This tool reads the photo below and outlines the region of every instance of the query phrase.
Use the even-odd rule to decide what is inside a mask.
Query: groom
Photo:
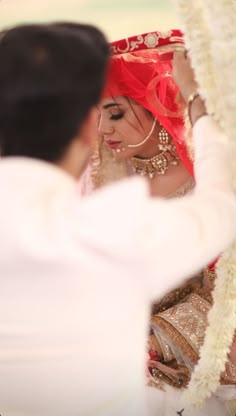
[[[168,201],[150,198],[147,183],[139,178],[125,181],[96,193],[92,197],[82,200],[77,193],[77,181],[89,158],[96,134],[98,115],[97,106],[103,86],[109,54],[108,44],[100,31],[89,25],[73,24],[73,30],[65,25],[39,25],[19,26],[5,32],[0,41],[0,143],[2,158],[0,162],[0,186],[1,192],[0,225],[1,246],[0,257],[0,413],[5,416],[70,416],[75,415],[144,416],[146,412],[144,396],[144,363],[147,320],[150,302],[214,259],[236,236],[236,202],[231,189],[229,156],[230,150],[222,140],[222,134],[210,118],[206,116],[203,102],[198,98],[191,106],[194,127],[196,190],[194,194],[183,199]],[[190,92],[195,87],[192,74],[186,85]],[[181,65],[177,66],[177,77],[182,81]]]

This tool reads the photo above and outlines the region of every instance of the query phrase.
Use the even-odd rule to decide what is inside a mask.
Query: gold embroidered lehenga
[[[207,326],[207,315],[212,303],[212,291],[214,286],[215,272],[207,268],[183,287],[174,290],[158,302],[153,304],[151,317],[150,321],[151,329],[148,341],[148,347],[150,359],[148,365],[150,377],[149,384],[164,390],[165,383],[169,384],[177,388],[186,387],[190,379],[194,367],[198,361],[200,348],[203,343],[205,333]],[[236,384],[236,366],[229,358],[225,370],[221,377],[221,384]]]

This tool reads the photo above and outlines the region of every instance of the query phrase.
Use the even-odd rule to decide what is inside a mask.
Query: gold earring
[[[168,133],[164,127],[162,127],[158,134],[159,141],[158,148],[160,152],[166,152],[166,151],[171,149],[171,145],[169,143],[169,137]]]

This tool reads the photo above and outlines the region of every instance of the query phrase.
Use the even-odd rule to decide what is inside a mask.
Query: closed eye
[[[112,120],[118,120],[122,118],[124,114],[122,113],[118,113],[116,114],[112,114],[110,118]]]

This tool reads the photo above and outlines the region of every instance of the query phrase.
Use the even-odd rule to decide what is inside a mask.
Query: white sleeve
[[[210,117],[206,116],[198,120],[194,129],[195,153],[195,172],[197,184],[195,192],[191,195],[178,199],[166,200],[159,198],[150,198],[146,182],[138,179],[127,180],[117,185],[110,186],[94,195],[86,206],[86,214],[81,221],[82,233],[89,243],[90,247],[97,248],[101,254],[109,256],[118,261],[133,267],[134,275],[143,277],[142,284],[150,296],[159,296],[171,288],[177,285],[185,278],[198,271],[216,258],[234,239],[236,235],[236,200],[231,190],[230,146],[225,143],[224,136]],[[94,214],[89,216],[89,211]]]
[[[215,188],[219,190],[232,191],[232,177],[233,159],[235,152],[235,146],[229,144],[225,135],[210,116],[202,116],[196,123],[193,129],[193,136],[195,151],[195,165],[194,163],[195,176],[197,184],[197,190],[202,189],[206,189],[210,191],[210,189]]]
[[[154,273],[150,287],[151,291],[155,291],[155,284],[160,278],[160,285],[156,286],[158,296],[163,292],[179,283],[181,279],[198,271],[216,258],[236,237],[236,199],[232,192],[232,153],[234,149],[228,144],[224,135],[216,124],[208,115],[199,119],[194,128],[195,158],[195,168],[196,188],[193,194],[180,199],[159,202],[155,201],[151,204],[146,204],[146,216],[150,222],[144,226],[143,235],[143,246],[139,251],[144,251],[156,273]],[[152,220],[156,215],[156,223]]]

